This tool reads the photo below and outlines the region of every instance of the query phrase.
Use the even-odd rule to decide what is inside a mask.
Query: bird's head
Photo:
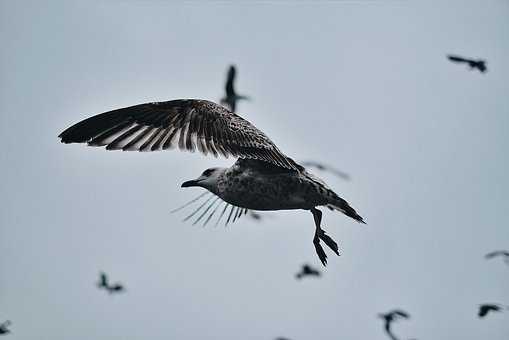
[[[202,173],[197,179],[187,181],[181,184],[181,187],[202,187],[212,192],[216,191],[218,179],[220,175],[224,173],[225,169],[223,168],[209,168]]]

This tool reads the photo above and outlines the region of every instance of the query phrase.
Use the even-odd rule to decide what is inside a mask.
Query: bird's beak
[[[183,188],[186,187],[190,187],[199,186],[199,180],[190,180],[188,181],[187,181],[181,184],[182,189]]]

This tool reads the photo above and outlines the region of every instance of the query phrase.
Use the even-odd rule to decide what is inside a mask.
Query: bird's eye
[[[202,175],[208,177],[213,171],[212,169],[208,169],[204,171]]]

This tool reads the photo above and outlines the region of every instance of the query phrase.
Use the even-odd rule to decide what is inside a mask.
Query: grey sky
[[[0,318],[13,320],[11,339],[272,339],[279,335],[294,339],[386,339],[376,314],[398,306],[411,312],[412,320],[396,324],[394,332],[404,339],[507,339],[509,332],[508,312],[479,321],[475,316],[477,304],[484,302],[509,302],[509,268],[499,261],[485,262],[482,254],[493,249],[509,248],[508,207],[509,49],[509,1],[496,1],[419,3],[400,1],[360,1],[293,4],[289,2],[230,3],[224,2],[174,4],[162,1],[56,2],[0,1],[0,124],[2,196],[0,200]],[[296,159],[321,160],[336,166],[353,176],[349,183],[315,171],[368,220],[364,227],[338,213],[325,212],[324,227],[340,244],[342,257],[332,257],[322,279],[296,282],[292,275],[304,261],[319,265],[311,242],[314,226],[311,213],[302,211],[279,212],[260,224],[244,218],[229,229],[193,226],[180,222],[184,214],[169,214],[170,210],[198,194],[198,189],[181,189],[179,184],[200,174],[205,168],[234,162],[175,151],[156,153],[125,153],[58,143],[57,135],[66,127],[90,115],[143,102],[187,98],[220,99],[227,65],[233,62],[238,66],[238,92],[250,95],[254,101],[239,103],[238,112],[268,134],[286,154]],[[108,297],[93,286],[100,269],[126,284],[126,295]],[[483,75],[446,61],[447,52],[487,59],[489,72]]]

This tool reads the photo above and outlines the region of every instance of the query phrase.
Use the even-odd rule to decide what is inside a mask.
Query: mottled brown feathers
[[[106,146],[107,150],[142,151],[154,151],[170,149],[177,146],[181,149],[193,152],[197,149],[204,154],[212,153],[215,157],[219,155],[261,160],[286,169],[299,170],[299,166],[293,161],[282,153],[268,137],[249,122],[219,105],[209,101],[203,100],[186,99],[142,104],[106,112],[84,120],[68,128],[59,135],[63,143],[87,143],[92,146]]]

